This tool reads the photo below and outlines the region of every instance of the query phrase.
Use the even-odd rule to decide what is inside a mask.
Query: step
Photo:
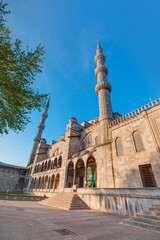
[[[160,216],[153,215],[149,214],[136,214],[136,216],[142,218],[146,218],[151,219],[160,220]]]
[[[154,230],[159,231],[160,231],[160,226],[155,225],[151,224],[145,223],[140,222],[129,219],[124,219],[123,222],[127,224],[136,226],[145,228]]]
[[[155,207],[151,207],[150,206],[149,211],[159,211],[160,213],[160,208],[158,207],[153,206]]]
[[[60,193],[60,194],[54,196],[46,200],[41,202],[43,204],[54,207],[66,209],[71,210],[88,210],[90,209],[77,194],[73,193],[68,194],[64,193]]]
[[[147,218],[137,217],[132,217],[129,219],[140,222],[147,223],[160,226],[160,220],[151,219]]]
[[[160,211],[144,211],[145,214],[152,215],[160,216]]]

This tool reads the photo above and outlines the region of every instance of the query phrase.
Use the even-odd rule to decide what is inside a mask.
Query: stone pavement
[[[36,202],[0,201],[0,240],[63,240],[63,239],[67,240],[71,239],[76,240],[144,240],[160,240],[160,233],[155,231],[134,227],[122,224],[122,220],[127,217],[125,217],[94,211],[70,211],[58,209],[46,206]]]

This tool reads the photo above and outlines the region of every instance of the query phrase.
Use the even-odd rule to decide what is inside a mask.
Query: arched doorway
[[[97,185],[97,167],[95,159],[92,157],[90,157],[87,162],[87,187],[96,187]]]
[[[72,161],[70,161],[70,163],[68,165],[67,180],[67,187],[70,188],[73,186],[73,182],[74,172],[74,165]]]
[[[56,177],[55,188],[56,189],[58,189],[59,188],[60,178],[59,172]]]
[[[83,188],[84,186],[84,180],[85,172],[85,168],[83,160],[80,159],[80,161],[79,159],[76,165],[76,184],[78,188]]]

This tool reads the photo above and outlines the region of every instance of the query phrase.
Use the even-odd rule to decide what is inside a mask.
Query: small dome
[[[77,119],[73,117],[69,119],[69,122],[77,123]]]

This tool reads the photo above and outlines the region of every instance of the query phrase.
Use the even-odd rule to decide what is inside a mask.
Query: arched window
[[[62,164],[62,157],[60,156],[58,160],[58,168],[61,168]]]
[[[121,156],[124,155],[123,151],[123,147],[122,142],[120,138],[118,138],[115,140],[116,150],[117,156]]]
[[[74,165],[72,161],[70,161],[68,165],[67,180],[67,187],[70,188],[73,186],[73,182],[74,170]]]
[[[90,157],[87,162],[87,187],[96,187],[97,185],[97,167],[95,159],[92,157]]]
[[[56,177],[55,188],[56,189],[58,189],[59,188],[60,178],[59,172]]]
[[[136,151],[137,152],[143,151],[144,149],[143,141],[142,140],[141,133],[139,131],[135,131],[133,134],[133,138]]]
[[[58,168],[57,167],[57,158],[55,158],[54,163],[54,169]]]

